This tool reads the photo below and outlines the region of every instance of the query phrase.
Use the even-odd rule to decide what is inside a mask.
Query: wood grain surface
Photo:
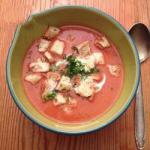
[[[150,28],[150,0],[0,0],[0,150],[136,150],[134,135],[134,100],[124,115],[123,115],[116,121],[107,127],[99,131],[90,134],[78,136],[71,136],[61,135],[49,132],[41,128],[34,124],[30,121],[21,113],[12,100],[10,95],[6,84],[5,73],[6,58],[7,54],[9,48],[17,25],[23,22],[30,14],[34,12],[38,12],[49,8],[60,5],[83,5],[95,7],[102,10],[111,15],[117,20],[128,30],[129,30],[132,25],[137,22],[141,22],[145,23]],[[146,130],[146,141],[145,150],[150,150],[150,59],[143,64],[142,65],[142,78],[143,84],[144,98]]]

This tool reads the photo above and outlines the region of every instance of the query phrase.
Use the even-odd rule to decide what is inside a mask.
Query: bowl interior
[[[106,125],[116,119],[127,108],[133,97],[138,83],[139,73],[139,64],[138,59],[135,48],[131,40],[126,32],[114,19],[107,15],[95,9],[77,6],[67,6],[65,7],[60,7],[45,11],[41,13],[32,15],[23,25],[18,26],[16,33],[9,52],[7,63],[7,79],[10,91],[14,99],[17,104],[26,115],[32,120],[45,128],[64,133],[82,133],[100,128]],[[48,25],[58,26],[72,24],[87,26],[102,32],[110,38],[114,43],[117,47],[124,64],[125,72],[125,76],[123,88],[121,94],[119,98],[116,102],[111,109],[102,116],[96,119],[83,124],[78,124],[74,125],[68,124],[61,124],[54,121],[48,119],[42,115],[35,109],[26,96],[21,82],[21,76],[22,66],[25,54],[32,42],[43,34]]]

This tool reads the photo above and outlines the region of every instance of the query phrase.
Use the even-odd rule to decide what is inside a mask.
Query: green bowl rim
[[[47,126],[38,120],[34,117],[30,116],[30,115],[21,104],[19,101],[19,100],[15,94],[15,92],[11,83],[10,70],[10,65],[11,55],[13,51],[12,46],[13,42],[15,41],[17,36],[19,32],[19,28],[22,26],[17,26],[15,33],[8,52],[6,63],[6,81],[11,95],[14,101],[17,106],[26,117],[33,122],[43,128],[53,132],[58,133],[70,135],[77,135],[90,133],[98,130],[103,128],[112,123],[117,119],[126,111],[133,99],[137,90],[140,78],[140,62],[137,49],[131,38],[129,34],[123,26],[111,16],[100,10],[99,9],[87,6],[74,5],[71,5],[67,6],[60,6],[48,9],[38,13],[31,14],[25,22],[25,23],[31,20],[33,16],[44,14],[47,12],[52,12],[50,11],[71,8],[83,9],[88,10],[92,12],[95,12],[105,17],[115,24],[125,35],[129,41],[130,44],[134,53],[136,59],[137,69],[136,67],[137,73],[137,77],[136,81],[135,86],[131,94],[126,103],[111,120],[108,121],[104,124],[98,126],[94,128],[76,132],[65,131],[54,128]]]

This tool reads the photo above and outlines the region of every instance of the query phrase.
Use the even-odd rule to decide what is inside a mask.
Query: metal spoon
[[[138,51],[139,56],[140,60],[141,63],[145,61],[150,55],[150,33],[148,29],[145,25],[141,23],[137,23],[129,30],[129,34],[130,34],[135,44]],[[136,142],[138,149],[144,149],[145,137],[145,128],[144,111],[143,100],[142,85],[141,78],[140,81],[136,95],[135,113],[135,132]]]

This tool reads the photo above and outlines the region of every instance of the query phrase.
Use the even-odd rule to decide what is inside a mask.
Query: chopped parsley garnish
[[[57,95],[56,91],[51,91],[53,92],[49,93],[46,95],[44,97],[45,102],[47,102],[47,101],[55,99],[56,95]]]
[[[71,55],[67,57],[67,60],[69,64],[68,64],[67,68],[67,72],[66,73],[69,77],[73,77],[74,75],[81,74],[84,72],[84,66],[81,62],[77,60],[75,56]]]
[[[75,56],[71,55],[66,58],[68,62],[68,64],[66,74],[67,76],[72,77],[75,75],[80,74],[84,76],[84,75],[88,75],[93,73],[97,73],[99,70],[95,67],[91,69],[88,71],[85,70],[85,66],[78,60],[77,60]]]

